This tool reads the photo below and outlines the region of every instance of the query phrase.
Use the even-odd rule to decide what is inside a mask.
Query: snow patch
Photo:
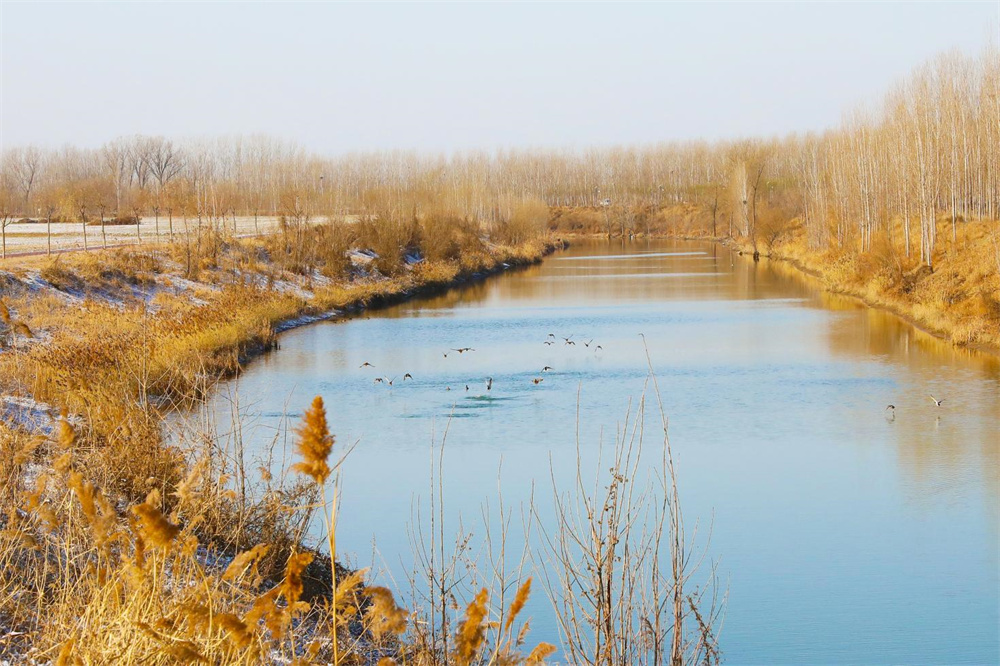
[[[299,317],[284,321],[274,327],[275,333],[279,333],[308,324],[331,319],[341,314],[340,311],[334,310],[329,312],[313,315],[304,315]]]
[[[49,435],[54,431],[60,417],[57,409],[50,405],[30,398],[8,395],[0,395],[0,420],[8,425],[31,433]],[[77,415],[71,415],[67,418],[70,424],[78,427],[83,425],[83,418]]]
[[[368,266],[373,260],[378,258],[378,254],[370,250],[352,250],[348,252],[348,257],[354,265]]]

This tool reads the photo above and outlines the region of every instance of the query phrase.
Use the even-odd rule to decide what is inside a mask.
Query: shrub
[[[542,201],[538,199],[525,199],[515,205],[508,219],[500,221],[494,228],[493,236],[495,240],[513,245],[517,245],[539,236],[544,233],[550,217],[549,207]]]

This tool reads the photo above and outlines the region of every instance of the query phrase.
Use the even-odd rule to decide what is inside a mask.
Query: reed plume
[[[241,620],[235,614],[229,613],[220,613],[214,617],[216,623],[224,630],[227,637],[234,647],[241,649],[248,647],[252,643],[253,634],[248,624]]]
[[[360,569],[352,572],[348,574],[341,580],[337,582],[332,606],[338,613],[342,610],[348,609],[355,600],[355,594],[363,585],[367,569]]]
[[[368,629],[377,640],[387,635],[400,635],[406,631],[409,614],[407,610],[397,606],[392,592],[388,588],[375,586],[366,588],[365,593],[371,603],[365,613]]]
[[[300,599],[304,589],[304,585],[302,579],[302,574],[314,558],[314,554],[307,552],[293,553],[289,558],[286,567],[285,576],[281,588],[282,594],[285,598],[290,608],[294,608]]]
[[[533,666],[537,664],[542,664],[550,656],[556,652],[557,648],[553,645],[548,643],[542,642],[537,645],[527,657],[524,662],[528,666]]]
[[[487,614],[488,591],[484,587],[467,607],[464,619],[456,634],[456,645],[455,662],[461,666],[467,666],[475,659],[484,642],[486,626],[484,621]]]
[[[258,544],[249,550],[238,554],[227,567],[222,578],[229,581],[236,580],[243,576],[247,569],[264,557],[270,549],[270,546],[266,544]]]
[[[292,469],[311,477],[317,485],[322,486],[331,472],[328,459],[334,443],[334,438],[329,431],[324,404],[321,396],[316,396],[304,416],[302,425],[298,431],[299,438],[296,447],[303,460],[293,465]]]
[[[133,512],[139,520],[139,531],[144,542],[165,550],[169,550],[174,540],[180,532],[180,528],[169,521],[156,506],[159,500],[158,492],[152,491],[145,502],[132,507]]]
[[[522,585],[520,586],[510,607],[508,616],[505,622],[504,632],[509,631],[513,625],[517,616],[521,611],[526,603],[530,594],[532,578],[528,577]]]
[[[53,460],[53,468],[60,474],[64,474],[68,473],[72,465],[73,453],[76,447],[77,438],[74,430],[64,414],[59,423],[56,437],[56,441],[61,454]]]

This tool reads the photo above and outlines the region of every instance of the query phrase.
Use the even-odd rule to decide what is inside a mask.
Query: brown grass
[[[533,235],[516,244],[497,242],[466,221],[426,216],[377,232],[289,225],[283,238],[244,241],[218,236],[175,246],[88,257],[69,255],[39,264],[54,284],[85,294],[82,303],[56,291],[40,295],[13,287],[4,292],[4,324],[25,321],[42,334],[39,342],[22,343],[0,356],[0,391],[32,395],[68,415],[48,438],[0,427],[0,623],[18,642],[0,648],[46,661],[69,663],[167,664],[172,663],[258,664],[271,659],[297,663],[540,664],[556,651],[553,645],[526,646],[529,622],[521,620],[532,586],[521,565],[512,571],[495,561],[484,585],[470,591],[462,617],[456,612],[463,594],[458,564],[470,551],[445,554],[443,533],[431,536],[431,597],[407,611],[388,588],[368,583],[366,571],[347,571],[336,564],[337,468],[346,451],[338,451],[319,397],[306,412],[295,442],[300,459],[284,473],[256,475],[237,435],[227,439],[209,431],[195,432],[178,446],[166,445],[160,428],[166,410],[197,404],[218,378],[238,371],[243,360],[273,343],[278,324],[299,315],[384,303],[514,264],[536,262],[552,245]],[[381,247],[390,265],[348,269],[339,250],[305,251],[324,239],[335,245],[349,232],[353,248]],[[510,219],[521,221],[503,231],[512,242],[540,219],[531,205]],[[317,516],[324,522],[327,556],[305,546],[305,535]],[[702,644],[673,651],[683,657],[711,654],[712,610],[707,610]],[[695,592],[679,612],[685,619],[698,610]],[[402,252],[419,251],[425,260],[411,266],[402,261]],[[581,620],[580,635],[599,628]],[[443,243],[440,255],[422,248]],[[643,588],[644,599],[655,596],[656,588]],[[630,642],[642,636],[630,623]],[[175,295],[174,282],[188,290]],[[672,524],[658,534],[674,535]]]
[[[0,392],[31,396],[74,418],[73,427],[64,419],[48,439],[0,425],[0,627],[11,630],[17,644],[0,643],[0,653],[31,654],[43,661],[66,663],[260,663],[264,656],[354,663],[375,645],[404,663],[409,617],[386,588],[365,585],[364,572],[351,573],[302,545],[314,513],[322,508],[330,531],[329,552],[335,555],[335,495],[328,502],[323,491],[337,464],[329,459],[335,446],[319,399],[309,411],[298,440],[302,475],[253,478],[239,442],[223,441],[208,432],[192,437],[184,449],[165,444],[161,427],[165,411],[196,404],[218,378],[237,372],[243,361],[274,343],[278,324],[301,315],[374,305],[449,284],[475,272],[536,260],[548,249],[544,241],[530,240],[516,246],[488,243],[463,222],[453,231],[460,248],[407,268],[398,255],[392,268],[367,275],[352,268],[345,248],[399,247],[401,253],[412,234],[410,225],[366,234],[332,225],[288,229],[284,237],[240,241],[209,230],[174,245],[26,260],[0,283]],[[54,287],[35,293],[21,282],[33,270]],[[31,328],[41,335],[38,342],[28,340]]]
[[[954,247],[941,243],[933,270],[920,264],[915,251],[908,257],[900,243],[903,234],[897,228],[894,241],[882,237],[867,253],[848,248],[815,248],[809,244],[804,231],[795,228],[763,253],[773,258],[788,261],[820,277],[830,291],[857,297],[869,305],[889,310],[911,321],[919,327],[959,345],[983,348],[1000,352],[1000,272],[993,259],[992,230],[999,223],[985,220],[961,224]]]

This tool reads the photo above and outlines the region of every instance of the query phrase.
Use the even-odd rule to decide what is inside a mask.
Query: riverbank
[[[959,346],[1000,355],[1000,223],[984,219],[959,224],[952,239],[950,221],[939,220],[941,241],[933,269],[921,264],[913,247],[908,256],[902,243],[903,229],[894,229],[896,243],[882,242],[863,252],[851,247],[837,247],[811,244],[799,220],[772,223],[755,244],[746,238],[728,236],[728,227],[717,221],[714,233],[711,212],[695,205],[676,205],[632,214],[630,226],[611,225],[613,235],[622,238],[620,228],[625,228],[625,237],[706,240],[722,243],[750,257],[756,250],[762,258],[783,262],[816,279],[830,292],[858,299],[867,306],[888,311],[925,332]],[[607,238],[606,224],[597,210],[557,209],[551,228],[570,237]]]
[[[989,267],[985,238],[980,238],[980,248],[973,244],[968,245],[969,256],[959,259],[946,255],[933,270],[926,267],[905,268],[899,258],[872,254],[850,255],[832,250],[821,251],[810,248],[802,235],[794,235],[785,241],[760,250],[760,255],[770,260],[785,262],[803,273],[819,280],[827,291],[857,299],[867,306],[890,312],[922,331],[961,347],[1000,355],[1000,285],[999,269]],[[730,241],[731,245],[745,254],[752,255],[752,246],[749,242]]]
[[[162,403],[198,397],[205,382],[232,374],[247,360],[271,347],[277,334],[294,327],[337,316],[340,312],[382,307],[477,280],[535,262],[564,245],[562,241],[536,240],[516,245],[490,244],[457,260],[426,260],[418,254],[408,255],[398,273],[385,275],[372,265],[379,257],[372,251],[352,251],[346,277],[337,279],[317,269],[297,273],[269,261],[255,240],[237,240],[195,276],[189,276],[168,250],[155,246],[49,258],[13,259],[0,265],[0,297],[7,310],[0,367],[4,370],[0,391],[45,401],[76,414],[80,409],[79,387],[65,381],[67,374],[89,375],[92,383],[111,364],[117,366],[131,358],[96,351],[113,347],[121,351],[138,348],[151,380],[126,392]]]
[[[273,346],[280,331],[347,312],[377,307],[436,292],[539,261],[564,244],[543,238],[512,244],[471,240],[451,256],[428,259],[418,249],[390,258],[361,246],[323,258],[301,258],[297,248],[320,242],[331,230],[315,229],[316,238],[294,237],[286,253],[281,238],[215,240],[194,252],[189,243],[11,260],[0,264],[0,479],[0,628],[0,652],[45,663],[73,655],[99,664],[114,658],[116,643],[159,656],[150,663],[169,661],[172,650],[186,650],[228,663],[259,663],[297,657],[311,640],[324,655],[330,648],[326,602],[313,604],[308,614],[275,604],[280,597],[291,607],[314,596],[331,599],[330,567],[303,537],[317,503],[317,489],[289,471],[260,480],[255,459],[244,451],[237,435],[206,430],[173,444],[165,443],[161,425],[166,412],[195,404],[222,378],[238,373],[244,363]],[[201,626],[191,615],[193,607],[211,607],[213,615],[229,618],[223,626]],[[341,572],[354,585],[357,604],[364,573]],[[165,624],[188,623],[184,632],[168,631]],[[190,589],[208,590],[209,598],[191,598]],[[241,562],[247,573],[232,574],[232,563]],[[57,572],[26,577],[25,571]],[[300,629],[289,632],[293,617]]]

